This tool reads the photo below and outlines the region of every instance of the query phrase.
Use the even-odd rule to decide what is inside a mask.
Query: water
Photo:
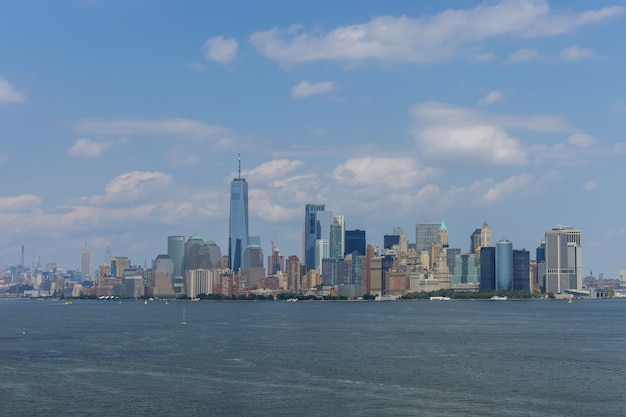
[[[626,416],[623,390],[626,379],[626,302],[620,300],[582,301],[569,304],[563,301],[333,302],[174,302],[167,305],[163,302],[136,302],[76,301],[71,305],[48,301],[0,300],[0,415],[21,416],[59,415],[70,416],[194,416],[198,415],[241,416]],[[187,326],[181,326],[183,307]]]

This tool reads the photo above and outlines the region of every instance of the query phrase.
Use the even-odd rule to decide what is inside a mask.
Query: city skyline
[[[270,255],[272,239],[286,258],[302,254],[302,209],[306,203],[325,204],[328,211],[345,216],[345,230],[366,230],[368,242],[383,247],[383,236],[402,226],[412,242],[415,224],[446,219],[451,247],[468,250],[471,233],[487,221],[493,243],[505,239],[533,254],[547,230],[563,223],[584,231],[584,272],[617,277],[626,244],[626,217],[621,210],[621,180],[626,174],[625,106],[622,71],[626,54],[619,46],[625,11],[617,2],[495,1],[427,3],[403,1],[387,3],[366,0],[337,6],[336,2],[251,4],[240,2],[126,4],[121,2],[40,3],[35,8],[16,2],[8,4],[0,19],[0,176],[4,179],[0,199],[0,265],[17,265],[24,244],[26,267],[36,259],[68,269],[82,268],[81,256],[87,241],[97,266],[110,243],[114,256],[128,256],[137,265],[167,252],[167,236],[203,236],[228,251],[229,183],[238,175],[233,162],[240,148],[246,162],[241,174],[249,184],[250,236],[260,236],[263,252]]]

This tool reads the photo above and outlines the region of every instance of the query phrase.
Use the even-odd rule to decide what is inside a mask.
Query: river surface
[[[626,416],[626,300],[578,301],[474,301],[314,302],[148,302],[74,301],[71,306],[55,301],[0,300],[0,415],[21,416],[463,416]],[[182,326],[183,309],[187,324]]]

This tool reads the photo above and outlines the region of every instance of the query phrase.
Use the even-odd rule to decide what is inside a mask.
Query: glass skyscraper
[[[318,216],[318,212],[325,212],[325,204],[306,204],[305,209],[305,217],[303,235],[303,263],[306,267],[307,271],[315,268],[316,252],[315,250],[316,246],[315,241],[322,238]],[[330,236],[330,223],[328,226],[328,235],[327,240]],[[332,212],[330,219],[332,222]]]
[[[506,239],[502,239],[497,243],[496,250],[496,266],[497,290],[513,289],[513,254],[512,243]]]
[[[248,245],[249,228],[248,225],[248,184],[244,178],[241,178],[241,158],[239,158],[239,166],[238,177],[231,182],[230,212],[229,227],[228,257],[229,267],[236,273],[243,265],[243,260],[244,252]]]

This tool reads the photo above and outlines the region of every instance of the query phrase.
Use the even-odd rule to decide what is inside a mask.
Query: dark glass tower
[[[513,272],[513,289],[525,291],[530,291],[530,260],[529,251],[523,250],[512,250]]]
[[[480,249],[480,291],[494,291],[496,288],[496,247],[485,247]]]
[[[321,232],[319,223],[317,213],[325,211],[325,204],[306,204],[305,209],[304,235],[303,237],[304,241],[303,250],[303,261],[307,271],[315,268],[315,241],[321,238]]]
[[[229,231],[228,256],[229,268],[236,273],[243,265],[243,258],[244,252],[248,245],[249,228],[248,227],[248,184],[244,178],[241,178],[241,158],[239,154],[239,164],[238,177],[231,182],[230,209]]]

